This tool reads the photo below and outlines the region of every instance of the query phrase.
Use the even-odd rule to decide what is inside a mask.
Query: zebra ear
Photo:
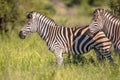
[[[27,13],[26,18],[28,19],[32,19],[32,15],[29,11],[29,13]]]

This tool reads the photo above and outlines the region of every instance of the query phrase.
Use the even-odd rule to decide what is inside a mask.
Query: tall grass
[[[64,66],[57,66],[55,63],[55,58],[53,54],[48,50],[46,45],[44,41],[40,38],[38,34],[33,34],[29,36],[24,40],[19,39],[18,34],[18,32],[14,31],[8,33],[9,35],[10,36],[4,35],[0,35],[0,80],[97,80],[119,80],[120,78],[120,61],[117,56],[115,56],[113,55],[115,62],[118,66],[116,67],[111,67],[106,60],[106,65],[101,64],[97,63],[96,58],[96,57],[93,51],[91,51],[83,56],[86,57],[88,61],[84,64],[83,65],[79,64],[74,64],[69,62],[66,58],[67,55],[64,55]],[[95,62],[93,63],[90,62],[89,59],[92,56]]]

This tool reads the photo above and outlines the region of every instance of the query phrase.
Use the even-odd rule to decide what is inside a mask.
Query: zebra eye
[[[28,25],[30,25],[30,22],[28,22]]]
[[[27,18],[28,19],[32,19],[32,14],[31,13],[27,13],[26,19]]]
[[[96,18],[95,21],[96,22],[97,22]]]

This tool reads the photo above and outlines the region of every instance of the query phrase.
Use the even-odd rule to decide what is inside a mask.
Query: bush
[[[15,22],[18,18],[18,14],[19,16],[18,11],[18,6],[17,8],[18,4],[17,6],[18,1],[14,0],[1,0],[0,3],[1,7],[0,5],[0,21],[1,19],[0,24],[0,29],[1,31],[5,31],[6,33],[6,29],[8,32],[8,28],[7,30],[6,28],[7,25],[5,25],[9,22],[13,24],[12,27],[13,29],[14,27]]]
[[[82,0],[62,0],[65,4],[67,7],[71,7],[75,5],[80,5],[81,1]]]
[[[120,0],[111,0],[109,5],[111,9],[115,14],[120,16]]]
[[[14,30],[16,27],[16,25],[21,24],[23,22],[24,22],[25,17],[26,13],[32,11],[36,11],[46,14],[54,15],[55,14],[55,10],[54,7],[49,0],[43,0],[45,1],[41,0],[0,0],[0,30],[1,30],[0,32],[3,31],[7,32],[6,31],[6,27],[7,25],[6,24],[8,23],[12,25],[9,27],[9,29]]]
[[[88,0],[89,5],[94,6],[102,6],[103,4],[104,1],[105,3],[105,0]]]

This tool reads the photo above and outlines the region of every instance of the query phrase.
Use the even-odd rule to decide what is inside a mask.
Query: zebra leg
[[[100,53],[100,51],[95,48],[94,51],[95,51],[98,62],[99,62],[104,59],[103,55]]]
[[[62,51],[57,50],[56,52],[55,50],[55,54],[56,60],[57,65],[62,65],[63,64],[63,60]]]
[[[106,51],[108,52],[104,52],[103,55],[103,56],[109,60],[110,65],[114,65],[114,61],[110,54],[110,52]]]
[[[105,60],[103,59],[106,58],[109,60],[110,65],[114,65],[114,61],[112,57],[111,56],[109,51],[104,51],[103,49],[101,53],[99,50],[95,49],[94,49],[96,53],[97,57],[97,59],[100,63],[101,60]]]

